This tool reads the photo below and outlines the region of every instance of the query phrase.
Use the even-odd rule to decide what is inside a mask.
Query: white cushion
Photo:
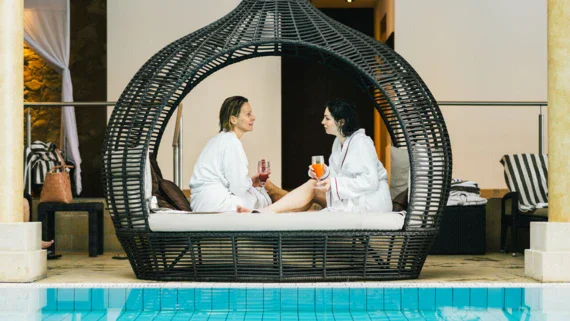
[[[392,146],[390,154],[391,154],[391,169],[390,186],[390,190],[391,198],[394,199],[398,195],[407,189],[409,185],[409,172],[410,166],[409,161],[409,157],[407,148],[397,148]]]
[[[240,214],[232,212],[213,214],[175,214],[161,211],[150,215],[148,219],[150,229],[155,232],[168,232],[233,231],[302,231],[325,230],[379,230],[390,231],[401,230],[404,224],[405,215],[399,212],[383,213],[359,213],[337,212],[309,212],[277,214],[273,213],[251,214]]]

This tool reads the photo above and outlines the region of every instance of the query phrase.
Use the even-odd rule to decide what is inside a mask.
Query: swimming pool
[[[350,321],[474,320],[570,320],[570,287],[501,288],[497,287],[448,288],[432,287],[419,288],[377,287],[292,287],[272,286],[246,287],[239,284],[235,287],[163,288],[153,287],[135,288],[0,288],[0,320],[129,320],[255,321]]]

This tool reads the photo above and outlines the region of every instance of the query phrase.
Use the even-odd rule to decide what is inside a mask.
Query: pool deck
[[[490,287],[499,286],[514,287],[534,284],[535,286],[540,282],[524,276],[524,257],[520,255],[516,257],[506,254],[493,253],[485,255],[429,255],[419,279],[411,280],[372,282],[354,282],[306,283],[311,285],[334,286],[372,286],[376,285],[388,287],[400,287],[407,286],[420,287],[481,286]],[[95,258],[88,257],[86,253],[65,253],[60,259],[48,261],[48,273],[47,278],[28,284],[43,287],[89,287],[93,286],[114,287],[161,287],[165,285],[169,287],[247,286],[300,286],[304,283],[214,283],[192,282],[156,282],[136,279],[128,261],[112,259],[113,253],[109,253]]]

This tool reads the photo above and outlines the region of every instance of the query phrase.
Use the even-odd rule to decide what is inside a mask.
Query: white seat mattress
[[[203,214],[191,213],[183,214],[179,211],[172,212],[162,211],[150,215],[148,221],[151,230],[157,232],[189,232],[212,231],[301,231],[324,230],[383,230],[388,231],[401,230],[404,224],[405,216],[404,212],[378,213],[323,212],[282,213],[240,214],[233,212],[214,214]]]

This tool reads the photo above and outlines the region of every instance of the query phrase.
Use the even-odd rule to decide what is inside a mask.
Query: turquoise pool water
[[[565,311],[570,302],[568,298],[569,288],[350,288],[341,288],[250,287],[246,288],[88,288],[80,289],[64,288],[54,289],[10,288],[0,289],[0,320],[133,320],[176,321],[180,320],[207,321],[365,321],[463,320],[570,320],[570,314]]]

